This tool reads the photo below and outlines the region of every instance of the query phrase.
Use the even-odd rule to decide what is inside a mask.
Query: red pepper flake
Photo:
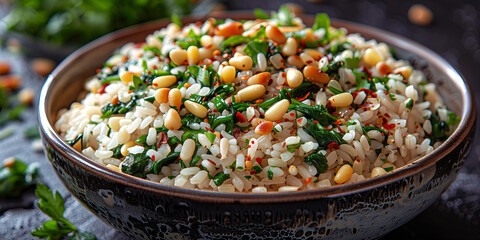
[[[155,161],[155,155],[152,155],[151,159],[152,157],[152,161]]]
[[[256,170],[252,170],[250,173],[251,175],[256,174]]]
[[[383,114],[388,118],[392,117],[387,113]]]
[[[208,161],[214,165],[215,167],[216,165],[216,163],[209,159],[206,160]]]
[[[234,138],[238,138],[241,132],[242,131],[238,128],[235,128],[232,133],[232,134]]]
[[[296,121],[301,124],[304,118],[300,118]]]
[[[247,129],[246,128],[243,132],[247,133],[249,130]]]
[[[339,128],[341,127],[337,125],[337,128],[339,132],[343,134],[345,132],[341,130],[343,129]]]
[[[365,126],[370,126],[371,124],[370,123],[366,123]]]
[[[324,127],[326,130],[330,130],[334,127],[332,125],[329,125]]]
[[[134,92],[132,91],[134,90],[132,90],[128,91],[129,94]]]
[[[149,70],[148,69],[147,74],[151,74],[151,71]]]
[[[168,138],[166,134],[163,132],[162,131],[160,136],[159,143],[160,144],[164,144],[168,142]]]
[[[263,158],[258,157],[254,160],[260,165],[261,165],[262,159]]]
[[[96,69],[96,73],[101,73],[101,69]]]
[[[301,101],[305,101],[303,100],[307,99],[308,95],[309,97],[310,92],[308,92],[304,97],[300,98],[296,98],[296,100]]]
[[[319,122],[316,120],[314,120],[314,124],[318,124]]]
[[[215,113],[219,111],[217,109],[213,109],[213,113],[214,111]]]
[[[389,130],[391,130],[395,128],[395,124],[391,123],[393,124],[388,124],[384,123],[383,125],[384,129]]]
[[[282,146],[282,148],[285,148],[286,146],[286,142],[284,142]]]
[[[205,96],[203,99],[202,97],[202,101],[205,102],[206,98]]]
[[[292,117],[296,115],[292,112],[291,114],[290,112],[290,116],[292,116]]]
[[[110,84],[107,83],[103,85],[97,92],[97,93],[101,94],[105,93],[105,88]]]
[[[158,69],[157,65],[153,65],[152,68],[156,70],[157,69]],[[150,73],[149,72],[149,74],[150,74]]]
[[[335,122],[334,125],[338,125],[342,123],[342,122],[343,121],[339,120]]]
[[[310,178],[304,180],[305,184],[307,185],[312,181],[312,177],[308,177]]]
[[[247,121],[245,117],[239,112],[236,113],[236,118],[238,122],[243,123]]]
[[[291,136],[296,130],[297,129],[293,129],[290,133]]]
[[[335,142],[333,142],[329,144],[328,143],[327,148],[331,151],[337,150],[339,149],[339,145]]]
[[[284,78],[286,78],[286,74],[287,75],[284,71],[282,74],[283,79]]]

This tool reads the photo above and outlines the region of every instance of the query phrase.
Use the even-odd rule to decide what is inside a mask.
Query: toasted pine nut
[[[296,166],[295,165],[291,165],[288,169],[289,173],[294,176],[298,174],[298,170]]]
[[[433,20],[433,13],[430,9],[425,6],[421,4],[414,4],[409,8],[408,13],[408,17],[411,22],[418,25],[422,26],[426,26],[430,24]]]
[[[182,148],[181,147],[180,158],[184,161],[190,161],[194,153],[196,147],[195,145],[195,141],[192,139],[188,139],[184,141]]]
[[[305,64],[305,65],[309,65],[313,66],[317,65],[316,61],[309,55],[303,52],[301,53],[299,54],[301,55],[299,55],[302,60]]]
[[[386,170],[380,167],[375,167],[374,169],[373,167],[371,174],[371,178],[373,178],[383,175],[387,173]]]
[[[270,61],[275,68],[278,69],[282,68],[284,66],[284,62],[283,58],[281,54],[275,54],[269,58]]]
[[[167,129],[172,130],[178,130],[182,126],[181,119],[177,111],[176,110],[171,108],[167,113],[165,117],[165,120],[164,125]]]
[[[332,107],[346,107],[352,104],[353,100],[353,98],[352,94],[348,93],[340,93],[329,98],[328,101]]]
[[[382,75],[387,75],[391,73],[392,73],[392,69],[390,67],[386,62],[382,61],[381,61],[377,63],[376,66],[377,71]]]
[[[110,103],[114,105],[117,105],[119,101],[118,96],[119,95],[115,95],[111,100]]]
[[[225,23],[217,26],[214,31],[214,34],[218,36],[229,37],[235,35],[242,35],[243,31],[244,33],[243,24],[240,22],[228,22],[230,23]]]
[[[307,42],[310,42],[314,40],[313,37],[313,30],[310,28],[306,28],[305,31],[305,39],[303,39]]]
[[[106,167],[118,172],[121,172],[118,166],[113,165],[111,164],[107,164]]]
[[[240,90],[237,94],[240,98],[241,101],[245,102],[253,100],[258,98],[264,95],[266,90],[264,86],[259,84],[255,84],[247,87]]]
[[[34,89],[28,88],[24,88],[19,92],[18,97],[19,101],[24,105],[30,105],[32,102],[35,94],[33,90]],[[117,101],[118,103],[118,99],[117,97]]]
[[[199,61],[199,52],[198,47],[194,46],[189,46],[187,50],[187,54],[188,64],[191,65],[196,65]]]
[[[290,105],[290,103],[288,100],[284,99],[276,103],[268,109],[265,113],[265,120],[272,121],[277,121],[281,119],[287,111]]]
[[[360,175],[362,174],[363,170],[363,164],[361,160],[357,158],[353,163],[353,167],[352,167],[354,172]]]
[[[182,97],[181,93],[179,89],[174,88],[169,91],[168,99],[169,101],[169,105],[177,107],[178,112],[182,103]]]
[[[303,73],[307,81],[319,83],[326,84],[330,81],[330,79],[329,75],[323,72],[318,68],[314,66],[307,66],[303,69]]]
[[[226,158],[229,150],[230,144],[227,138],[222,138],[220,141],[220,148],[221,158],[224,159]]]
[[[138,73],[134,73],[126,71],[124,72],[122,72],[119,77],[120,77],[121,81],[125,83],[126,84],[127,84],[132,81],[133,81],[133,77],[134,75],[139,77],[141,75]]]
[[[273,122],[269,121],[267,121],[260,123],[255,129],[255,133],[259,135],[266,135],[270,133],[273,129]]]
[[[311,56],[314,60],[319,61],[324,55],[320,52],[318,50],[312,49],[304,49],[303,52]]]
[[[268,84],[268,83],[271,78],[271,73],[269,72],[261,72],[263,73],[259,73],[255,75],[254,75],[248,79],[247,84],[248,86],[258,84],[264,85]]]
[[[188,59],[188,55],[186,50],[180,49],[173,49],[175,50],[171,50],[169,54],[170,59],[177,65],[183,65],[186,60]]]
[[[245,160],[245,169],[251,169],[253,166],[252,162],[247,160],[246,162]]]
[[[294,88],[299,86],[302,84],[304,76],[303,75],[299,70],[292,68],[291,67],[288,71],[286,76],[286,80],[288,84],[291,88]]]
[[[410,76],[412,72],[412,68],[408,66],[405,66],[397,68],[392,72],[396,74],[400,74],[406,79],[408,79]]]
[[[108,121],[108,125],[111,129],[115,131],[119,131],[120,127],[121,127],[119,121],[125,118],[123,117],[110,117]]]
[[[164,76],[160,76],[153,79],[152,84],[153,89],[165,88],[169,87],[175,83],[177,82],[177,77],[174,75],[166,75]]]
[[[229,60],[229,64],[240,70],[248,70],[252,68],[253,63],[252,59],[248,56],[237,56],[239,57],[234,57]]]
[[[157,37],[152,35],[148,35],[150,36],[147,36],[146,41],[147,45],[152,47],[156,47],[160,50],[162,47],[162,41]]]
[[[170,89],[171,88],[161,88],[156,90],[154,95],[155,99],[158,103],[164,103],[168,102],[168,97]]]
[[[207,58],[211,58],[213,54],[213,50],[212,48],[208,48],[208,49],[203,47],[199,49],[199,60],[202,61],[206,59]]]
[[[4,75],[9,73],[10,71],[10,63],[6,61],[0,61],[0,75]]]
[[[132,147],[136,144],[132,141],[130,141],[126,143],[121,147],[121,153],[123,156],[127,156],[129,152],[128,153],[128,148]]]
[[[206,107],[202,106],[202,105],[192,101],[188,100],[184,102],[184,104],[188,111],[194,115],[200,118],[205,118],[207,114],[208,111]]]
[[[19,88],[22,82],[22,78],[20,76],[16,75],[6,75],[8,76],[4,76],[0,77],[0,87],[2,88],[6,88],[11,90],[15,90]]]
[[[374,66],[379,62],[382,60],[382,59],[377,50],[370,48],[368,49],[366,49],[363,56],[363,60],[366,64],[370,66]]]
[[[291,56],[296,54],[297,53],[297,49],[298,45],[295,39],[296,38],[291,37],[289,38],[288,38],[285,44],[282,49],[282,54],[285,56]]]
[[[131,136],[129,136],[131,135],[127,132],[126,127],[121,127],[118,133],[117,137],[119,144],[123,144],[128,142],[129,141]]]
[[[348,164],[345,164],[338,170],[334,177],[334,181],[338,184],[342,184],[349,180],[352,177],[353,171],[352,167]]]
[[[270,25],[266,27],[266,37],[278,43],[279,44],[284,44],[287,40],[287,39],[283,33],[275,26],[272,26]]]
[[[304,62],[302,60],[299,56],[295,55],[291,56],[290,55],[287,59],[287,61],[288,65],[296,67],[299,69],[300,69],[304,66],[305,66]]]
[[[257,118],[253,118],[251,122],[252,126],[255,127],[256,127],[260,124],[266,121],[265,119]]]
[[[234,81],[236,76],[236,71],[235,67],[231,66],[224,66],[222,69],[220,76],[221,81],[224,83],[229,83]]]
[[[200,43],[202,47],[208,47],[212,46],[213,42],[213,40],[211,36],[207,35],[203,35],[200,39]]]

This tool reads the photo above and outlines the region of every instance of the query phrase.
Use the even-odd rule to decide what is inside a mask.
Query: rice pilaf
[[[129,43],[120,48],[85,86],[88,92],[82,100],[61,111],[55,126],[68,143],[91,159],[114,170],[168,185],[188,188],[226,192],[252,192],[256,193],[297,191],[353,183],[382,175],[413,162],[437,148],[450,135],[458,121],[457,116],[446,108],[433,83],[429,83],[422,72],[414,69],[407,61],[398,59],[387,44],[365,39],[358,34],[348,34],[346,30],[331,27],[327,15],[318,13],[314,26],[308,27],[282,7],[266,19],[244,21],[209,19],[203,23],[194,23],[184,26],[176,22],[148,36],[144,43]]]

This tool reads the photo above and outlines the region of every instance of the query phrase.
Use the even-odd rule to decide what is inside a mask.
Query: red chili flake
[[[338,125],[342,123],[342,122],[343,121],[339,120],[335,122],[334,125]]]
[[[161,132],[161,134],[160,138],[159,143],[164,144],[168,142],[168,139],[167,135],[163,132]]]
[[[353,91],[352,94],[353,98],[355,99],[357,97],[358,93],[357,91]]]
[[[151,159],[152,157],[152,161],[155,161],[155,155],[152,155]]]
[[[326,130],[330,130],[334,127],[332,125],[329,125],[324,127]]]
[[[341,130],[343,129],[339,128],[341,127],[337,125],[337,128],[339,132],[343,134],[345,132]]]
[[[105,88],[110,84],[107,83],[103,85],[97,92],[97,93],[101,94],[105,93]]]
[[[157,69],[158,69],[157,65],[153,65],[152,68],[156,70]],[[149,74],[150,74],[150,73],[149,72]]]
[[[282,148],[285,148],[286,146],[286,142],[284,142],[282,146]]]
[[[134,92],[135,91],[131,90],[127,92],[129,93],[129,94]]]
[[[96,69],[96,73],[100,73],[101,71],[101,69]]]
[[[152,83],[152,86],[157,87],[159,85],[156,83]]]
[[[310,178],[304,180],[305,184],[307,185],[312,181],[312,177],[308,177]]]
[[[283,121],[276,121],[277,124],[281,123]]]
[[[215,93],[215,97],[217,97],[217,95],[219,94]]]
[[[365,126],[370,126],[371,124],[370,123],[366,123]]]
[[[294,116],[296,115],[292,112],[291,114],[290,112],[290,116]]]
[[[387,113],[383,114],[388,118],[392,117]]]
[[[395,124],[391,123],[393,124],[388,124],[384,123],[383,125],[384,129],[389,130],[391,130],[395,128]]]
[[[256,170],[252,170],[250,173],[251,175],[256,174]]]
[[[146,85],[147,83],[148,85],[148,81],[147,80],[144,81]]]
[[[298,123],[302,123],[302,122],[304,118],[299,118],[297,121]]]
[[[149,70],[148,69],[147,74],[151,74],[151,71]]]
[[[307,99],[308,95],[309,97],[310,92],[308,92],[304,97],[300,98],[296,98],[296,100],[301,101],[305,101],[303,100]]]
[[[295,131],[297,129],[293,129],[290,133],[291,136]]]
[[[236,118],[238,122],[243,123],[247,121],[245,117],[239,112],[236,113]]]
[[[254,160],[260,165],[261,165],[262,159],[263,158],[258,157]]]
[[[215,167],[216,165],[216,163],[209,159],[206,160],[208,161],[214,165]]]
[[[400,125],[400,122],[398,122],[397,125]]]
[[[219,111],[217,109],[213,109],[213,113],[214,111],[215,113]]]
[[[206,98],[205,96],[203,99],[202,97],[202,101],[205,102]]]
[[[330,151],[337,150],[339,149],[339,145],[335,142],[331,142],[333,143],[328,144],[327,147]]]
[[[318,124],[319,122],[316,120],[314,120],[314,124]]]
[[[282,74],[283,79],[284,78],[286,78],[286,74],[287,75],[284,71]]]

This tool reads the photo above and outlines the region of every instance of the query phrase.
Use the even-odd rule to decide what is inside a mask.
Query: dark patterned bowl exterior
[[[410,165],[383,176],[354,184],[292,193],[248,194],[211,192],[166,186],[113,171],[90,160],[70,147],[53,128],[58,110],[69,105],[80,93],[84,82],[108,57],[114,50],[127,42],[141,42],[147,34],[166,25],[167,21],[159,21],[119,31],[99,39],[78,50],[65,60],[60,65],[51,75],[43,88],[40,99],[39,116],[42,138],[49,161],[72,194],[102,220],[134,239],[218,239],[283,238],[287,239],[300,238],[315,239],[325,237],[333,239],[353,239],[376,238],[404,224],[429,206],[452,182],[462,166],[471,147],[476,117],[476,111],[471,91],[458,73],[439,56],[427,49],[401,37],[377,29],[342,21],[333,21],[334,26],[347,28],[351,32],[358,32],[367,37],[376,39],[394,46],[398,54],[426,72],[428,77],[437,84],[439,90],[449,108],[454,110],[461,119],[461,123],[450,138],[441,146],[429,155]],[[229,13],[228,18],[251,18],[252,15]],[[305,22],[310,25],[313,19],[306,16]],[[183,20],[189,22],[203,20],[192,18]]]

